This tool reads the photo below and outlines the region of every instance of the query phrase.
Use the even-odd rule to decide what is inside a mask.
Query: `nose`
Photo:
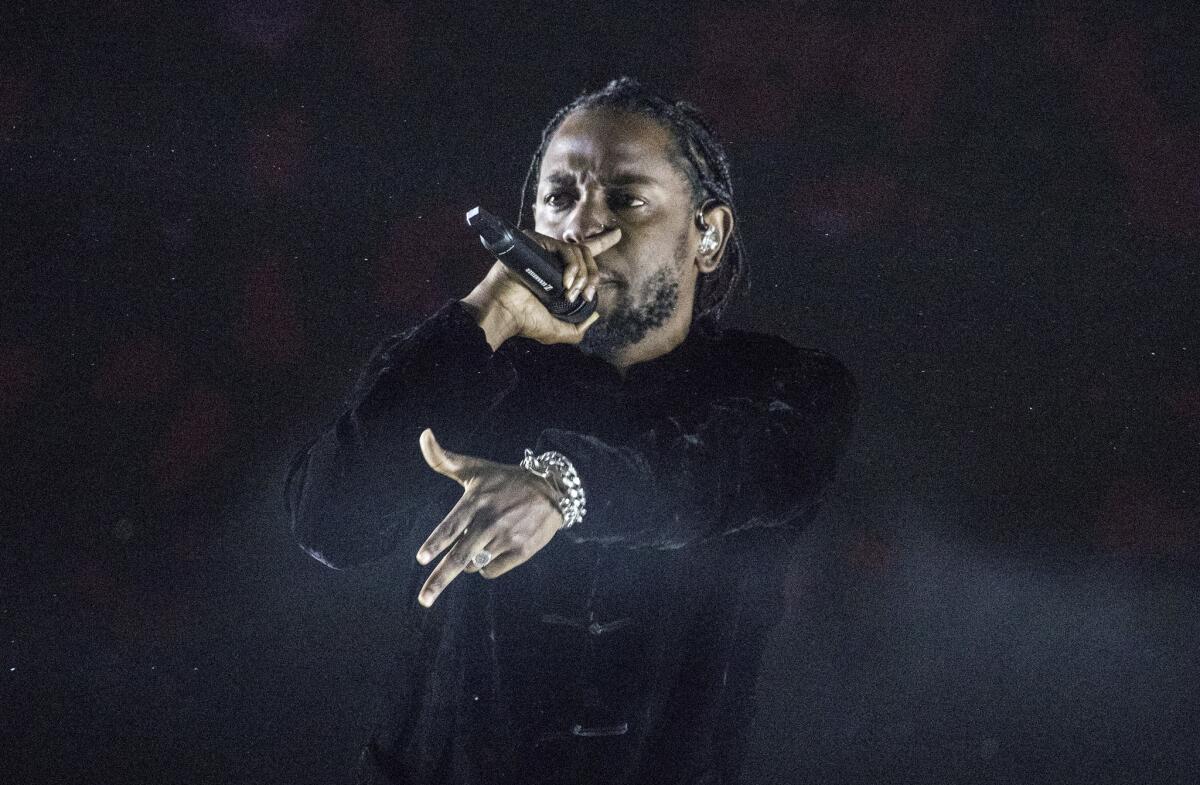
[[[589,197],[580,200],[568,218],[563,230],[562,239],[566,242],[580,244],[610,228],[613,222],[611,213],[602,199],[589,195]]]

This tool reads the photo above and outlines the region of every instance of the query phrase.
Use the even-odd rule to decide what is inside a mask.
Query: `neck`
[[[639,343],[619,349],[611,356],[602,358],[616,369],[621,378],[625,378],[631,366],[658,358],[668,353],[684,342],[691,327],[691,303],[686,308],[680,307],[670,321],[649,333]]]

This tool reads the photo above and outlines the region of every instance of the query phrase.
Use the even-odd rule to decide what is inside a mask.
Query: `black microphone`
[[[595,302],[584,297],[582,292],[571,303],[566,300],[562,277],[563,264],[555,254],[547,251],[498,217],[477,206],[465,214],[468,225],[478,232],[483,246],[517,275],[524,285],[534,293],[552,315],[561,320],[575,324],[585,321],[595,311]]]

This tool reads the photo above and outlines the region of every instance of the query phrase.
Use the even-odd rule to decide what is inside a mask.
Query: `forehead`
[[[617,175],[639,175],[666,185],[684,182],[686,178],[675,163],[677,156],[675,143],[669,131],[655,120],[625,111],[605,109],[575,111],[563,121],[549,142],[541,163],[539,179],[544,181],[556,174],[567,173],[577,175],[588,173],[602,180],[608,180]]]

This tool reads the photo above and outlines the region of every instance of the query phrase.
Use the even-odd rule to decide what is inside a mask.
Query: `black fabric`
[[[405,610],[407,672],[395,712],[364,752],[363,780],[428,785],[478,783],[734,783],[751,733],[755,680],[766,635],[783,611],[782,582],[797,532],[814,518],[850,432],[858,400],[852,376],[826,353],[797,348],[780,338],[746,331],[695,329],[669,354],[629,367],[626,375],[573,347],[512,338],[493,353],[469,308],[451,300],[423,323],[381,343],[373,353],[341,417],[295,457],[285,491],[294,533],[304,550],[331,567],[344,568],[393,554],[412,601]],[[587,515],[525,563],[494,581],[466,573],[451,583],[430,610],[416,603],[416,594],[431,569],[415,562],[415,551],[462,494],[462,487],[425,466],[417,436],[428,426],[446,449],[517,464],[526,448],[559,450],[576,466],[587,497]]]

